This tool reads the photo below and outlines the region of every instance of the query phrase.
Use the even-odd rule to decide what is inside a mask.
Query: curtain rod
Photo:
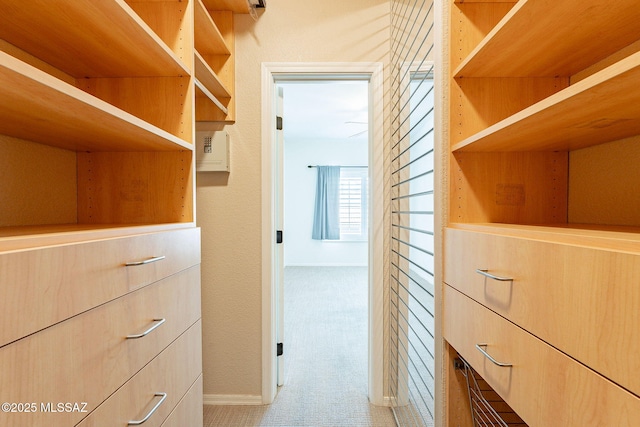
[[[342,168],[366,168],[369,166],[348,166],[336,165],[332,165],[334,166],[338,166]],[[306,167],[310,168],[314,168],[319,166],[321,165],[309,165]]]

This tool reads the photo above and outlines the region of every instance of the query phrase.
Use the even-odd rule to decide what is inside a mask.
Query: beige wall
[[[227,176],[223,174],[199,174],[197,184],[197,221],[202,230],[202,270],[204,395],[242,395],[259,396],[261,392],[261,306],[262,302],[261,267],[261,62],[388,62],[390,30],[390,0],[325,0],[318,2],[305,2],[298,0],[269,0],[266,11],[255,21],[248,15],[236,15],[236,85],[237,119],[235,124],[226,127],[231,139],[231,173]]]

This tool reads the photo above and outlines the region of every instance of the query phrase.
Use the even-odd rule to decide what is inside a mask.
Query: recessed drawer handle
[[[489,273],[487,269],[476,269],[477,273],[494,280],[499,281],[509,281],[513,282],[514,279],[512,278],[497,276],[490,273]]]
[[[128,421],[128,425],[140,425],[147,421],[164,401],[167,397],[167,393],[156,393],[155,392],[154,397],[162,397],[144,418],[140,420],[132,420]]]
[[[488,359],[493,363],[498,366],[503,367],[511,367],[514,365],[507,363],[503,363],[499,362],[492,357],[485,349],[488,345],[489,344],[484,343],[480,343],[475,345],[476,348]]]
[[[126,339],[134,339],[141,338],[147,335],[164,323],[167,320],[164,318],[161,318],[157,319],[153,319],[153,322],[157,322],[159,323],[155,323],[145,331],[139,334],[135,334],[129,335],[126,336]]]
[[[124,265],[126,266],[136,266],[148,264],[159,261],[165,259],[165,256],[158,256],[160,257],[155,257],[151,258],[141,261],[128,262]]]

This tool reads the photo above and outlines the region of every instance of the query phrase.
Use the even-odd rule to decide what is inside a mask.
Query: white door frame
[[[384,165],[383,64],[378,62],[356,63],[287,63],[262,63],[262,119],[262,297],[262,400],[264,404],[272,403],[277,393],[276,318],[276,285],[274,263],[276,227],[274,211],[276,204],[275,196],[276,172],[272,166],[276,164],[275,119],[276,81],[291,76],[307,75],[316,80],[318,76],[335,77],[337,81],[360,76],[369,80],[370,119],[369,124],[369,175],[370,189],[369,212],[369,332],[369,368],[368,393],[370,402],[377,405],[385,405],[384,390],[384,258],[383,221],[384,207]]]

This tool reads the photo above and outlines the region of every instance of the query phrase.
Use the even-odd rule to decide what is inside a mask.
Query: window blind
[[[339,218],[341,239],[348,239],[350,238],[367,240],[367,168],[343,168],[340,172],[339,203]]]

